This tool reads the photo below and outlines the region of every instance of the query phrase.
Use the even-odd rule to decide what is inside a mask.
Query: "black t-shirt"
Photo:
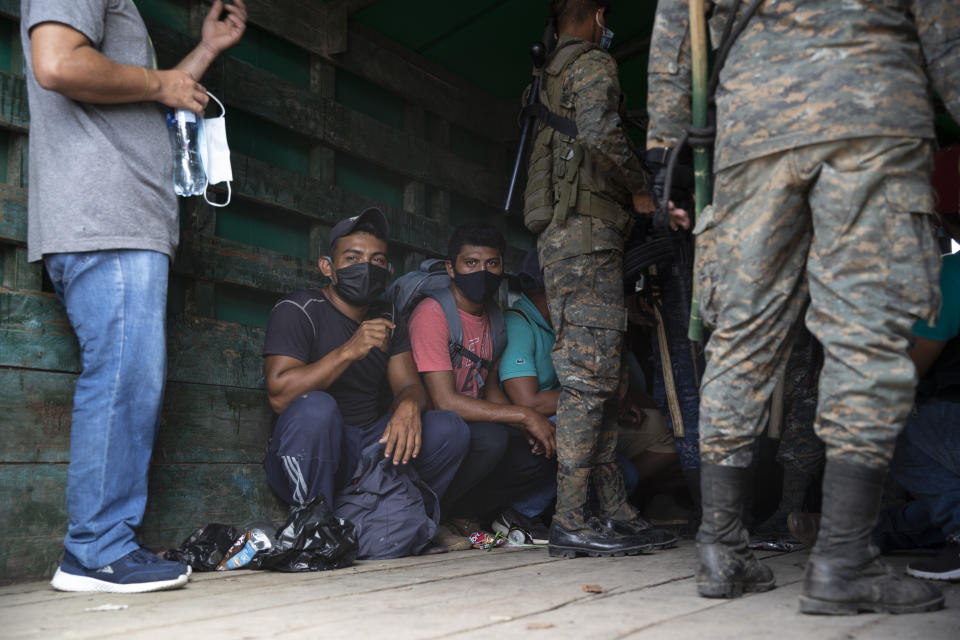
[[[320,288],[293,292],[278,302],[271,312],[266,333],[263,355],[280,355],[292,357],[309,364],[317,361],[346,342],[358,330],[359,324],[342,313],[326,298]],[[386,387],[387,364],[390,357],[410,350],[409,338],[405,327],[399,322],[388,345],[388,354],[373,347],[366,357],[351,364],[326,391],[336,400],[346,424],[362,428],[374,423],[380,416],[381,393]]]

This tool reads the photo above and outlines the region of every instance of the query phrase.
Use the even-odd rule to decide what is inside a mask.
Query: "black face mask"
[[[500,285],[503,278],[502,274],[495,274],[485,270],[464,274],[454,272],[454,282],[458,289],[463,293],[466,298],[475,303],[480,304],[489,301],[496,293]]]
[[[389,279],[389,270],[368,262],[352,265],[336,270],[336,281],[333,286],[337,294],[346,302],[355,306],[367,306],[378,298],[384,291]]]

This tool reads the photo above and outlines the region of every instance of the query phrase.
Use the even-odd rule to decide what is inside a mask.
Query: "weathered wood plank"
[[[281,207],[331,226],[340,220],[358,213],[366,207],[376,205],[385,213],[390,225],[391,244],[442,255],[452,229],[445,221],[434,220],[374,201],[325,183],[322,179],[305,176],[296,172],[278,168],[251,157],[232,153],[232,163],[234,178],[234,195],[268,205]]]
[[[265,332],[262,328],[196,317],[187,316],[168,320],[168,381],[189,382],[253,389],[263,388],[264,384],[261,353]]]
[[[294,290],[322,286],[326,280],[317,266],[302,259],[224,239],[186,231],[182,236],[174,264],[175,272],[201,279],[238,285],[282,294]]]
[[[367,79],[395,93],[408,102],[439,114],[452,123],[478,134],[498,144],[505,144],[519,138],[519,129],[516,124],[519,102],[515,104],[503,101],[486,93],[444,69],[376,32],[361,25],[351,25],[349,32],[349,42],[347,51],[332,57],[332,62],[340,68]]]
[[[499,206],[506,180],[505,171],[495,171],[463,159],[449,151],[397,129],[388,126],[371,117],[349,109],[335,101],[280,79],[268,72],[228,56],[224,56],[212,65],[203,79],[205,85],[228,105],[310,137],[339,151],[346,152],[401,175],[459,191],[479,201]],[[192,42],[189,38],[158,24],[147,22],[162,66],[171,66],[190,50]]]
[[[208,385],[172,382],[166,386],[159,434],[154,450],[154,461],[158,463],[258,463],[262,461],[273,418],[264,391]],[[0,439],[5,443],[0,452],[0,464],[68,463],[72,399],[77,378],[75,374],[0,368]]]
[[[313,137],[319,142],[417,180],[461,192],[483,202],[498,205],[505,186],[505,170],[492,170],[463,159],[448,150],[421,138],[387,126],[368,116],[351,110],[330,99],[283,81],[269,73],[230,57],[224,57],[222,61],[211,67],[204,79],[208,86],[231,107],[235,107],[274,123]],[[26,132],[29,125],[25,80],[0,71],[0,128]],[[150,24],[159,54],[166,63],[179,59],[188,49],[186,37],[158,25]]]
[[[15,19],[19,19],[20,11],[20,0],[0,0],[0,15]]]
[[[197,317],[173,317],[168,319],[167,335],[168,347],[168,380],[254,389],[263,388],[261,349],[263,343],[264,329]],[[52,293],[16,292],[0,289],[0,366],[75,373],[80,371],[76,339],[62,306]]]
[[[150,469],[148,505],[140,535],[145,544],[158,549],[175,547],[195,528],[211,522],[222,522],[239,526],[251,520],[266,519],[281,522],[286,508],[270,493],[261,464],[154,465]],[[61,543],[67,520],[65,499],[67,464],[33,464],[29,465],[0,465],[0,536],[5,541],[0,547],[0,578],[5,579],[51,575],[62,553]]]
[[[271,0],[267,2],[253,2],[248,4],[248,21],[305,49],[317,54],[326,55],[342,51],[346,45],[346,15],[341,7],[305,0]]]
[[[25,82],[22,78],[9,73],[0,71],[0,128],[22,132],[27,130],[29,122],[29,111],[27,101],[27,92]]]
[[[348,26],[346,18],[355,11],[356,3],[367,4],[372,0],[345,0],[343,9],[306,0],[273,0],[269,2],[248,3],[248,14],[250,22],[307,50],[327,58],[336,65],[392,91],[407,101],[440,113],[456,124],[498,143],[514,140],[520,135],[514,121],[518,107],[488,94],[419,55],[360,25]],[[0,0],[0,14],[19,20],[19,0]]]
[[[43,267],[41,263],[31,263],[27,261],[27,251],[25,246],[21,245],[16,246],[6,245],[5,250],[4,270],[2,286],[23,290],[40,291],[42,286],[43,274]]]
[[[239,527],[253,520],[268,520],[280,524],[285,516],[287,508],[272,493],[267,483],[262,464],[217,464],[151,465],[149,498],[140,537],[147,546],[158,549],[174,548],[196,528],[212,522],[219,522]]]
[[[54,295],[34,292],[15,292],[0,288],[0,366],[20,367],[73,372],[79,371],[77,343],[71,326],[61,305]]]
[[[279,168],[251,157],[233,153],[231,157],[234,179],[232,186],[234,197],[281,208],[329,226],[370,206],[378,206],[389,219],[392,245],[442,255],[452,229],[446,222],[407,212],[400,208],[386,205],[295,172]],[[27,236],[27,214],[26,189],[11,187],[0,187],[0,241],[25,244]],[[200,204],[201,213],[213,209],[204,204]]]

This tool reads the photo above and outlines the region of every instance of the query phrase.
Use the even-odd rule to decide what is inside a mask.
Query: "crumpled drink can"
[[[222,571],[242,568],[251,562],[258,552],[267,550],[273,547],[272,535],[259,528],[252,528],[244,533],[233,545],[222,562],[217,566],[216,571]]]

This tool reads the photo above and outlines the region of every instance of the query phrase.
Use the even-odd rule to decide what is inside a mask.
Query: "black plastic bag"
[[[235,542],[240,534],[234,527],[223,524],[212,523],[196,530],[182,542],[178,550],[169,550],[164,553],[164,559],[186,564],[198,571],[212,571],[216,569]]]
[[[305,505],[291,507],[287,520],[276,533],[276,545],[271,549],[258,553],[248,567],[288,572],[318,571],[348,567],[352,565],[358,553],[358,542],[355,528],[349,521],[336,517],[323,498],[319,496]]]

